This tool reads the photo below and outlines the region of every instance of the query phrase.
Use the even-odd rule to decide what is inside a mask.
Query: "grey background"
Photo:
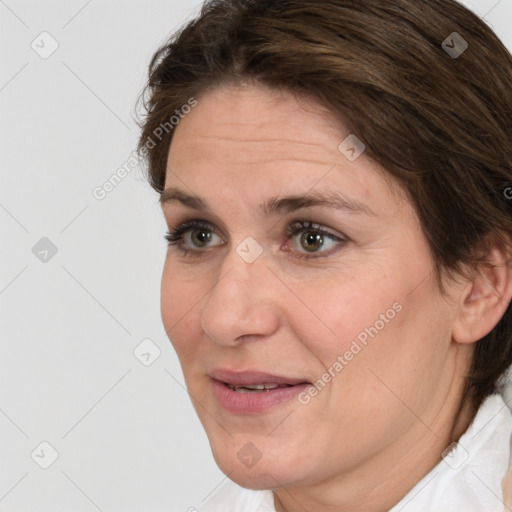
[[[165,256],[164,224],[156,197],[136,167],[101,201],[92,193],[129,160],[139,133],[134,121],[135,103],[145,79],[147,65],[153,52],[179,26],[197,12],[200,1],[70,0],[0,0],[0,227],[3,240],[0,263],[0,512],[88,511],[193,511],[225,478],[213,461],[206,437],[184,389],[182,373],[162,325],[160,315],[160,277]],[[489,23],[512,50],[512,0],[476,0],[463,2]],[[56,52],[47,55],[57,43]]]

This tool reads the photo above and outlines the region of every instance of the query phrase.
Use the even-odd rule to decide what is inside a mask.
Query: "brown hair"
[[[503,194],[512,181],[512,56],[483,20],[453,0],[211,0],[204,3],[200,15],[182,28],[154,54],[149,67],[149,79],[141,97],[145,110],[138,150],[147,163],[149,184],[160,193],[164,190],[167,159],[174,128],[168,119],[214,86],[251,82],[312,97],[336,115],[365,143],[367,156],[379,164],[403,186],[418,214],[433,257],[437,282],[443,270],[452,275],[479,261],[476,250],[490,233],[512,235],[512,203]],[[485,397],[499,390],[500,378],[512,362],[512,310],[510,304],[496,328],[477,342],[464,396],[477,409]],[[449,49],[464,49],[463,40],[469,47],[460,55],[450,54]]]

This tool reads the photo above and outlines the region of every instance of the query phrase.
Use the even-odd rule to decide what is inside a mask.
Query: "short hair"
[[[478,16],[454,0],[210,0],[205,2],[198,16],[187,23],[156,51],[149,65],[149,78],[139,98],[145,110],[138,147],[150,184],[159,194],[164,190],[167,160],[174,129],[168,120],[185,105],[214,87],[251,83],[310,97],[327,108],[364,142],[366,156],[377,163],[402,186],[417,213],[434,262],[435,276],[443,291],[440,276],[460,274],[485,262],[485,241],[490,234],[505,242],[512,233],[512,194],[506,194],[512,181],[512,56],[490,27]],[[476,409],[488,395],[501,391],[503,373],[512,363],[512,311],[510,305],[494,329],[476,343],[463,400],[470,399]],[[157,146],[148,151],[148,140],[153,142],[158,133]]]

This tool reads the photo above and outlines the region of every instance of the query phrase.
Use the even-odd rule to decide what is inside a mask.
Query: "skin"
[[[170,245],[163,270],[161,304],[163,322],[182,366],[186,384],[220,470],[247,489],[273,489],[276,511],[384,512],[393,506],[440,461],[442,452],[466,430],[475,412],[460,405],[465,376],[477,340],[491,330],[501,317],[511,296],[509,270],[498,270],[484,278],[445,280],[446,294],[440,293],[433,278],[433,263],[415,211],[398,185],[384,178],[385,172],[363,154],[352,163],[337,148],[349,134],[345,127],[315,102],[255,85],[217,87],[199,98],[198,106],[179,123],[171,145],[165,188],[174,187],[206,199],[213,212],[196,211],[176,202],[163,203],[164,216],[171,230],[187,219],[202,219],[212,225],[211,239],[203,249],[191,229],[184,237],[186,247],[199,256],[185,255]],[[257,415],[235,415],[224,410],[213,397],[208,372],[214,368],[261,371],[315,382],[346,352],[357,335],[378,320],[397,301],[403,308],[306,406],[294,400]],[[337,191],[370,207],[375,216],[316,206],[291,213],[263,216],[256,208],[272,196]],[[287,240],[286,227],[296,220],[311,220],[347,242],[341,243],[324,237],[324,245],[312,253],[300,233]],[[264,251],[252,264],[243,260],[235,249],[250,235]],[[250,441],[262,456],[251,469],[242,464],[236,453]],[[503,255],[498,249],[493,254],[499,260]]]

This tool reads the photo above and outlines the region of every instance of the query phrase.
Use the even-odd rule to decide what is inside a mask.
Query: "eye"
[[[170,230],[164,237],[170,246],[175,245],[182,253],[187,254],[190,252],[194,253],[194,249],[190,251],[186,244],[187,239],[192,242],[192,246],[196,249],[202,249],[215,237],[219,238],[214,232],[213,228],[208,222],[194,219],[185,222],[181,224],[174,230]]]
[[[310,222],[296,221],[287,228],[286,235],[288,239],[293,239],[296,235],[301,234],[297,242],[299,249],[305,249],[306,253],[299,251],[297,257],[311,259],[329,256],[333,251],[320,250],[326,248],[334,247],[337,245],[345,245],[347,242],[347,238],[337,236],[329,232],[319,225]],[[314,255],[309,257],[308,253]]]

